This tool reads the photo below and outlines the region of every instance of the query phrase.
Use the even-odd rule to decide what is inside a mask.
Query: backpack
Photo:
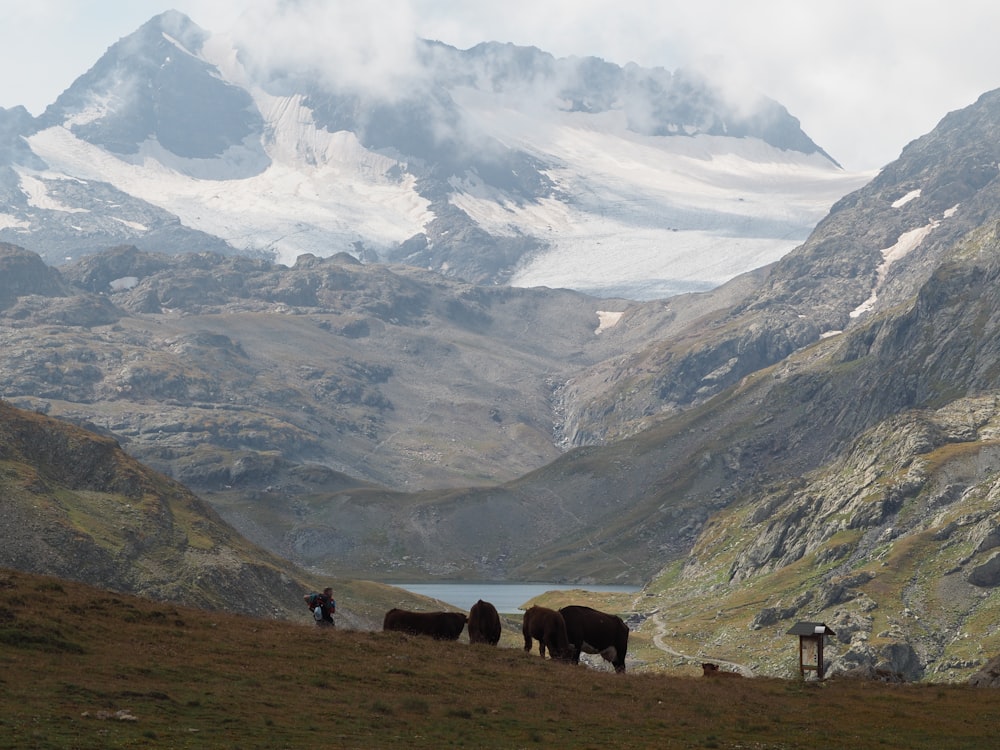
[[[318,593],[314,593],[310,595],[309,606],[313,612],[314,618],[317,622],[324,620],[324,612],[328,606],[331,613],[335,611],[335,602],[331,599],[328,600],[324,595]]]

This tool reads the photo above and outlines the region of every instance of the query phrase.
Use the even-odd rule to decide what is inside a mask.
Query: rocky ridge
[[[134,456],[200,490],[221,490],[230,485],[261,489],[276,482],[280,466],[310,462],[394,489],[444,487],[513,478],[561,454],[551,393],[567,372],[619,350],[607,347],[599,312],[628,305],[626,301],[600,300],[567,291],[478,287],[403,266],[363,265],[346,253],[325,259],[302,255],[292,269],[260,260],[210,254],[167,256],[121,247],[54,270],[23,248],[0,247],[0,261],[6,269],[0,288],[6,302],[0,313],[3,367],[0,394],[21,406],[58,415],[116,435]]]
[[[225,525],[210,507],[184,487],[150,471],[124,453],[113,439],[97,436],[80,429],[0,402],[2,480],[5,500],[0,565],[100,584],[108,588],[210,608],[224,608],[248,614],[288,617],[292,613],[295,593],[309,584],[290,565],[249,544]]]

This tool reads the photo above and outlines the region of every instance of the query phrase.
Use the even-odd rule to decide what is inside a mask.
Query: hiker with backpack
[[[332,615],[336,612],[336,603],[333,597],[332,588],[328,587],[321,593],[312,593],[304,595],[304,600],[308,608],[312,611],[315,622],[318,627],[331,627],[335,626],[334,620]]]

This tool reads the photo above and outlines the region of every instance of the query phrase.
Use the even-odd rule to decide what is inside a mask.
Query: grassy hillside
[[[321,746],[345,748],[537,747],[830,748],[970,748],[995,746],[995,727],[986,718],[1000,710],[1000,692],[952,685],[891,686],[857,681],[727,680],[630,673],[622,675],[544,661],[505,638],[499,648],[433,641],[382,632],[320,631],[312,627],[175,606],[23,573],[0,569],[0,748],[280,748]]]

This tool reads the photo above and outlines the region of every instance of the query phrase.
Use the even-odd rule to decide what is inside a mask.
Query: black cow
[[[464,613],[448,612],[415,612],[394,608],[386,613],[383,623],[383,630],[404,632],[414,635],[425,635],[440,640],[458,640],[465,626],[467,618]]]
[[[501,634],[501,623],[499,615],[494,605],[480,599],[471,607],[468,618],[469,643],[483,643],[495,645],[499,642]]]
[[[562,615],[557,611],[539,606],[533,606],[524,613],[522,628],[525,643],[524,650],[530,652],[532,645],[532,639],[538,640],[540,655],[544,658],[547,648],[551,658],[564,661],[572,661],[573,650],[568,640],[565,622]]]
[[[629,633],[628,627],[620,617],[602,612],[585,606],[572,605],[559,609],[566,625],[568,639],[573,648],[573,661],[578,664],[581,652],[592,654],[599,654],[607,661],[611,662],[617,672],[624,672]]]

